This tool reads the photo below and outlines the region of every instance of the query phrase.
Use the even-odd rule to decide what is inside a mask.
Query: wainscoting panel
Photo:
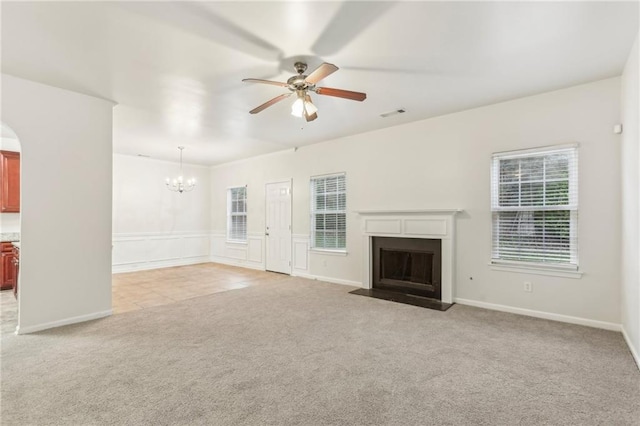
[[[308,273],[309,265],[308,256],[310,243],[310,239],[309,235],[300,234],[296,234],[292,236],[293,238],[293,268],[292,275],[304,274]]]
[[[146,260],[153,262],[172,261],[182,258],[182,244],[181,237],[173,236],[164,236],[160,237],[152,236],[145,241],[147,248],[148,257]]]
[[[447,236],[447,219],[406,219],[404,222],[404,234],[427,235]]]
[[[183,253],[185,257],[194,257],[209,256],[210,251],[210,237],[207,235],[201,236],[187,236],[182,239],[183,249]]]
[[[247,244],[229,243],[225,248],[225,257],[236,260],[243,260],[241,261],[247,260]]]
[[[401,219],[379,219],[367,219],[365,223],[365,233],[388,234],[399,234],[402,232],[401,227]]]
[[[148,260],[147,255],[148,250],[146,241],[144,238],[136,239],[116,240],[114,236],[112,252],[112,265],[120,265],[142,263]]]
[[[256,237],[249,237],[248,240],[248,260],[252,262],[263,263],[263,239]]]
[[[215,232],[211,234],[211,256],[210,260],[213,262],[263,270],[265,269],[265,239],[263,234],[257,233],[248,233],[246,243],[241,243],[227,242],[225,232]]]
[[[128,234],[113,234],[112,271],[115,273],[201,263],[209,261],[210,237],[208,233],[132,233]]]

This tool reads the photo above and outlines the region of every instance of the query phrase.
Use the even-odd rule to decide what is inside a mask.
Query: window
[[[228,198],[227,202],[228,206],[227,235],[228,241],[246,242],[247,238],[247,210],[246,187],[237,187],[228,189]]]
[[[492,210],[493,222],[492,263],[514,263],[553,266],[572,269],[578,269],[577,241],[578,197],[578,170],[577,145],[493,154],[492,162]]]
[[[340,250],[346,250],[346,177],[344,173],[342,174],[330,175],[311,178],[311,216],[312,238],[312,247],[317,249]]]

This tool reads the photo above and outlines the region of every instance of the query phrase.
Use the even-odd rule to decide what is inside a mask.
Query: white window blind
[[[577,145],[493,154],[492,162],[492,214],[493,218],[492,259],[493,263],[525,262],[532,264],[539,264],[561,266],[577,269],[578,264],[577,241],[578,197],[578,166]]]
[[[346,174],[311,177],[311,217],[312,239],[312,247],[321,249],[340,250],[346,249]]]
[[[247,210],[246,187],[238,187],[228,189],[228,211],[227,234],[227,239],[230,241],[238,241],[245,242],[247,239]]]

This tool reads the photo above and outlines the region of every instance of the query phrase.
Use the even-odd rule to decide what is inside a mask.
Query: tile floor
[[[112,274],[112,309],[115,314],[173,303],[185,299],[257,285],[266,281],[286,279],[286,275],[213,263],[192,265],[116,274]],[[1,327],[0,334],[13,333],[17,324],[17,303],[11,290],[0,292],[0,321]]]
[[[17,325],[17,320],[18,305],[11,289],[0,291],[0,335],[3,335],[14,332]]]
[[[112,282],[113,294],[112,306],[114,314],[173,303],[180,300],[257,285],[261,282],[282,279],[287,276],[274,273],[254,270],[213,263],[193,265],[126,273],[114,274]]]

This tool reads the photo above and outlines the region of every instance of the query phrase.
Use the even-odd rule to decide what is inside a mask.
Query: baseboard
[[[210,262],[209,256],[199,256],[197,257],[166,260],[152,261],[112,265],[112,273],[121,273],[156,269],[180,266],[184,266]]]
[[[112,310],[110,309],[108,310],[94,313],[50,322],[42,324],[26,327],[16,327],[15,333],[20,335],[25,334],[32,333],[44,330],[58,327],[73,324],[101,318],[106,317],[112,315]]]
[[[568,323],[621,332],[621,325],[613,323],[595,320],[552,313],[508,306],[466,299],[454,298],[454,302],[460,304],[504,312],[539,318]]]
[[[263,264],[259,262],[249,262],[245,260],[236,260],[231,258],[216,256],[211,256],[209,260],[211,262],[234,266],[256,270],[264,271],[265,269]]]
[[[633,345],[631,340],[624,327],[622,324],[621,329],[622,333],[625,340],[635,362],[638,369],[640,370],[640,357],[638,352],[636,349]]]
[[[297,273],[294,271],[291,276],[294,276],[314,280],[337,284],[352,286],[357,287],[362,287],[362,283],[358,281],[354,281],[322,276],[313,275],[309,274]]]

